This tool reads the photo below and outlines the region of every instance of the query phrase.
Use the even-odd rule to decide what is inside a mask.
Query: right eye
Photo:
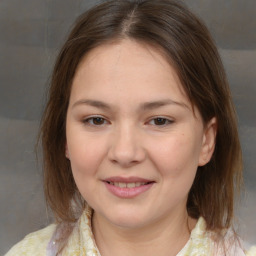
[[[90,117],[83,120],[84,125],[85,124],[88,124],[94,126],[102,126],[108,124],[108,122],[105,118],[98,116],[93,116],[95,117]]]

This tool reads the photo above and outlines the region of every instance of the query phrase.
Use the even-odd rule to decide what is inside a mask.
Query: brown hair
[[[188,214],[192,217],[197,218],[202,215],[206,221],[208,230],[219,231],[230,226],[233,218],[234,191],[240,187],[242,181],[241,170],[242,170],[240,145],[238,135],[236,117],[223,65],[215,45],[205,25],[180,2],[172,0],[146,0],[142,1],[112,0],[103,3],[86,12],[80,16],[58,56],[54,69],[50,86],[48,103],[43,116],[41,128],[41,136],[43,151],[45,194],[47,202],[52,209],[58,221],[73,222],[81,212],[85,203],[81,197],[73,178],[69,161],[65,156],[65,146],[66,142],[65,123],[72,81],[78,65],[83,57],[93,48],[113,40],[128,38],[160,48],[177,72],[186,93],[192,104],[198,108],[206,124],[214,115],[217,119],[218,125],[215,150],[210,162],[204,166],[198,168],[197,174],[188,196],[187,207]]]

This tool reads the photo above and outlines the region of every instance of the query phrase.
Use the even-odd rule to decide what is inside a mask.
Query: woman
[[[119,0],[106,2],[88,11],[80,17],[60,53],[53,72],[48,103],[42,120],[41,133],[44,160],[45,196],[56,217],[56,223],[42,230],[29,235],[12,249],[7,255],[163,255],[238,255],[256,255],[255,248],[246,253],[232,227],[234,195],[242,183],[241,152],[237,129],[236,118],[227,80],[221,60],[212,39],[203,23],[180,3],[172,0],[159,0],[131,1]]]

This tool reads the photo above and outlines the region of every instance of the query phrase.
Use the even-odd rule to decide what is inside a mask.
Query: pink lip
[[[111,177],[104,180],[103,181],[105,185],[109,192],[110,192],[114,195],[120,198],[128,199],[129,198],[133,198],[145,192],[151,188],[154,184],[155,182],[153,181],[137,177],[126,177],[128,178],[122,177]],[[136,187],[130,188],[126,188],[128,187],[122,188],[111,184],[108,182],[113,182],[130,183],[134,183],[138,182],[147,183],[147,184]]]
[[[154,181],[138,177],[133,176],[129,177],[124,177],[116,176],[112,176],[114,177],[110,177],[103,180],[105,181],[116,182],[131,183],[140,182],[146,183],[148,182],[152,182]]]

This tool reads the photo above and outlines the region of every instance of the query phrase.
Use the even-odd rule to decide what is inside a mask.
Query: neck
[[[98,247],[102,256],[108,256],[112,255],[119,256],[141,255],[140,256],[146,255],[149,256],[153,255],[164,256],[168,255],[169,256],[175,255],[184,247],[190,236],[190,232],[194,227],[197,221],[188,217],[186,210],[184,214],[180,214],[175,216],[168,216],[147,226],[145,226],[138,228],[123,228],[108,222],[101,216],[94,213],[92,223],[94,236]]]

